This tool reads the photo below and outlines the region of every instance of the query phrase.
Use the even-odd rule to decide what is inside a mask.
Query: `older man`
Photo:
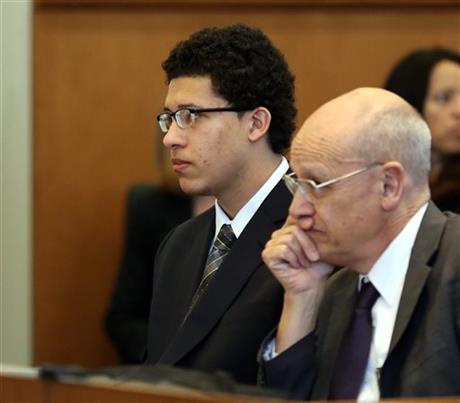
[[[282,315],[275,335],[267,338],[261,359],[265,384],[289,390],[296,398],[377,400],[381,397],[460,395],[460,220],[458,216],[441,213],[429,199],[428,177],[430,166],[430,132],[423,120],[411,106],[394,94],[380,89],[365,88],[352,91],[325,104],[308,118],[292,143],[291,160],[295,174],[285,176],[286,183],[294,195],[286,224],[273,234],[263,253],[264,261],[283,286],[285,293]],[[346,266],[328,279],[333,266]]]

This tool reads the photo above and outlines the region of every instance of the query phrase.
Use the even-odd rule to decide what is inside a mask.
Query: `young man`
[[[211,195],[216,197],[215,206],[203,214],[184,223],[169,233],[160,247],[155,259],[152,300],[149,325],[147,364],[168,364],[208,371],[225,370],[240,382],[255,383],[257,374],[257,352],[264,335],[277,323],[282,303],[282,289],[261,261],[262,248],[274,230],[280,227],[286,218],[291,197],[281,180],[289,165],[280,153],[288,147],[295,127],[294,80],[282,55],[260,30],[239,24],[227,27],[203,29],[177,45],[163,64],[169,86],[164,111],[157,118],[164,135],[164,145],[170,150],[172,165],[178,176],[182,191],[192,195]]]
[[[288,390],[297,398],[317,400],[330,399],[357,399],[362,402],[391,397],[460,395],[460,351],[460,218],[453,214],[443,214],[429,201],[430,133],[426,124],[414,109],[397,95],[381,89],[359,89],[330,101],[308,118],[293,141],[291,163],[296,176],[286,176],[286,183],[295,194],[285,226],[273,234],[263,253],[264,261],[281,283],[285,291],[283,311],[275,337],[265,344],[262,361],[267,385]],[[333,266],[346,266],[328,279]]]

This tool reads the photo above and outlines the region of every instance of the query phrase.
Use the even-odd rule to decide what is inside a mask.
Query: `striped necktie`
[[[222,262],[226,256],[230,251],[232,245],[236,238],[235,234],[233,232],[231,225],[225,223],[221,228],[215,240],[207,259],[205,267],[201,281],[192,299],[192,302],[184,319],[184,322],[205,293],[210,283],[214,277]]]

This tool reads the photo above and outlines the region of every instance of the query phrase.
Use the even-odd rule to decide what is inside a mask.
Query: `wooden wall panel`
[[[338,6],[367,6],[382,6],[386,7],[403,6],[411,7],[428,6],[438,7],[443,6],[460,6],[460,0],[219,0],[217,3],[216,0],[35,0],[35,4],[47,6],[53,6],[55,5],[73,7],[78,6],[116,6],[122,5],[131,7],[140,6],[194,6],[192,7],[203,6],[208,7],[217,5],[234,6],[240,7],[255,6],[269,7],[278,6],[278,7],[295,6],[310,7],[315,6],[322,7],[329,6],[333,7]]]
[[[49,6],[42,0],[35,9],[34,110],[34,281],[34,360],[37,365],[44,362],[70,363],[93,367],[115,363],[115,356],[104,334],[102,324],[120,254],[123,206],[126,189],[133,182],[157,179],[153,158],[155,146],[154,138],[159,135],[154,118],[161,108],[166,89],[160,64],[175,43],[204,26],[229,24],[239,21],[260,26],[284,52],[297,77],[297,95],[300,121],[326,100],[355,87],[381,85],[391,65],[408,50],[421,46],[442,45],[460,50],[460,12],[458,7],[417,7],[403,8],[276,6],[253,7],[185,6],[180,7],[128,6],[69,7]]]

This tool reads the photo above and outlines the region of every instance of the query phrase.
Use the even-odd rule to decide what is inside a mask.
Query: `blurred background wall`
[[[16,339],[26,344],[23,357],[10,356],[16,361],[22,361],[32,354],[31,362],[38,364],[49,362],[94,367],[116,363],[115,354],[105,336],[102,324],[120,257],[124,201],[127,188],[134,182],[159,180],[153,160],[160,135],[154,118],[162,108],[166,87],[160,65],[174,44],[202,27],[242,22],[260,27],[284,53],[295,74],[300,122],[323,102],[357,86],[381,86],[391,66],[405,53],[417,47],[440,45],[460,51],[460,0],[188,0],[36,0],[33,9],[33,58],[23,54],[23,70],[33,68],[33,83],[31,88],[25,71],[22,93],[33,88],[33,141],[27,140],[18,154],[16,163],[22,165],[13,183],[21,187],[23,193],[12,193],[10,198],[25,215],[11,216],[12,224],[25,229],[12,249],[18,249],[16,262],[29,277],[2,278],[2,318],[5,289],[20,287],[27,291],[27,280],[32,282],[33,304],[28,305],[30,295],[23,291],[23,328],[14,329],[17,334],[33,335]],[[5,250],[13,242],[2,211],[2,266],[7,263]],[[33,205],[33,233],[27,220],[29,200]],[[27,113],[24,127],[18,128],[19,137],[27,138]],[[33,266],[27,252],[30,238],[33,245]],[[33,186],[27,176],[29,164],[33,164]],[[2,180],[3,193],[12,187]],[[28,104],[26,95],[17,108]],[[13,263],[8,263],[8,270],[15,270]],[[33,156],[28,152],[33,143]],[[13,46],[22,44],[19,38]]]
[[[0,361],[26,365],[32,362],[32,243],[32,133],[31,129],[32,51],[31,31],[32,23],[32,5],[31,1],[11,2],[0,1]]]

